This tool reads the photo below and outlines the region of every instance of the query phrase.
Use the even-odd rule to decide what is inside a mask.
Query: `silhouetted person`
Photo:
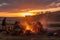
[[[43,29],[43,25],[39,22],[36,23],[40,26],[40,30],[39,28],[40,32],[41,32],[45,31]]]
[[[16,21],[14,25],[14,34],[16,35],[22,33],[22,29],[20,25],[21,25],[19,21]]]
[[[19,22],[17,20],[14,25],[15,28],[18,28],[19,26]]]
[[[1,32],[6,31],[6,17],[4,17],[4,19],[2,21],[2,27]]]
[[[5,28],[6,24],[6,16],[2,21],[2,31],[6,31],[5,30],[6,26]]]
[[[6,16],[2,21],[2,26],[6,26]]]

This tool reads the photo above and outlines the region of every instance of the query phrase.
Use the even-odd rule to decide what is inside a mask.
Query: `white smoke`
[[[0,7],[2,6],[9,5],[6,3],[2,3],[1,2]]]
[[[47,6],[48,7],[60,7],[60,2],[58,3],[54,2],[52,3]]]
[[[60,3],[57,3],[56,5],[57,7],[60,6]]]

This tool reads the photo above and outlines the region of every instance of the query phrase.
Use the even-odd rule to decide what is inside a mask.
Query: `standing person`
[[[4,17],[4,19],[2,21],[2,31],[5,31],[8,35],[8,33],[6,25],[6,17]]]
[[[2,31],[6,31],[6,17],[4,17],[4,19],[2,21]]]
[[[2,26],[6,26],[6,16],[2,21]]]
[[[39,29],[42,34],[44,32],[43,25],[42,26],[41,22],[37,22],[37,24],[41,27]]]
[[[2,29],[1,27],[0,32],[5,31],[6,21],[6,17],[4,17],[3,21],[2,19],[2,23],[1,26],[2,24]]]

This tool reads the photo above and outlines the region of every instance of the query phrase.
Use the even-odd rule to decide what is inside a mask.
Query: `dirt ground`
[[[20,35],[14,36],[2,34],[0,32],[0,40],[60,40],[60,37],[53,36],[41,35],[27,35],[29,36],[24,35]]]

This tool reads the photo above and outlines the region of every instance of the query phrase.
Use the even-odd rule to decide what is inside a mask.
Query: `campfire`
[[[30,23],[26,21],[22,23],[23,27],[23,33],[26,33],[26,31],[30,31],[32,33],[36,33],[40,32],[41,27],[40,26],[37,22],[35,23],[31,23],[30,25]]]
[[[22,22],[23,28],[23,30],[24,28],[23,33],[26,33],[26,31],[30,31],[32,33],[36,33],[40,32],[40,28],[41,28],[39,24],[37,24],[39,23],[34,21],[34,23],[32,20],[32,23],[30,18],[35,15],[37,14],[29,13],[23,13],[22,15],[24,16],[25,20],[26,21]],[[26,18],[26,16],[27,16],[27,17]]]

